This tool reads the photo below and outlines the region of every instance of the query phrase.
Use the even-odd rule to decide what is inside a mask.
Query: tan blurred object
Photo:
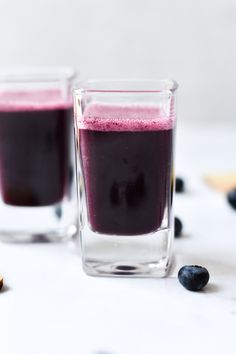
[[[3,285],[3,278],[0,274],[0,291],[2,289]]]
[[[204,177],[204,179],[208,185],[218,190],[223,192],[227,192],[234,188],[236,188],[236,172],[231,172],[233,173],[224,174],[220,174],[208,175]]]

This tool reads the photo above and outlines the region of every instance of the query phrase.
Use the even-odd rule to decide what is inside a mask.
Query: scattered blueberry
[[[55,207],[55,211],[54,209],[56,217],[59,219],[62,217],[62,210],[61,206],[59,206]]]
[[[176,177],[175,184],[175,190],[177,193],[181,193],[184,192],[185,188],[184,180],[182,178],[178,177]]]
[[[209,279],[209,273],[207,269],[201,266],[195,265],[187,265],[189,266],[184,266],[179,270],[178,275],[179,282],[188,290],[193,291],[198,291],[202,289],[208,283]]]
[[[236,188],[234,189],[229,192],[228,191],[227,198],[227,199],[229,203],[233,209],[236,209]]]
[[[174,234],[175,238],[177,238],[181,236],[183,227],[181,220],[177,217],[175,217],[174,220]]]

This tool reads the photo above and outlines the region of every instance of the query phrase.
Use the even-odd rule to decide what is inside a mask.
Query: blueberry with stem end
[[[208,270],[204,267],[196,265],[186,265],[181,268],[178,273],[178,277],[179,281],[187,290],[194,291],[199,291],[205,287],[208,282],[210,277],[209,274]]]
[[[176,177],[175,184],[175,190],[177,193],[181,193],[184,192],[185,188],[184,180],[182,178],[178,177]]]
[[[175,217],[174,220],[174,234],[175,238],[177,238],[181,236],[182,235],[182,231],[183,227],[181,220],[177,217]]]
[[[228,192],[227,197],[227,199],[232,208],[236,210],[236,188]]]

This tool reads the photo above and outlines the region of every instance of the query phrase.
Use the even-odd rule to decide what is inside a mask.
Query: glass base
[[[66,228],[64,228],[52,231],[46,231],[41,233],[27,232],[18,231],[13,232],[9,232],[2,230],[0,230],[0,241],[4,242],[23,243],[36,243],[59,242],[66,241],[68,240],[75,236],[77,232],[77,228],[76,225],[71,225]]]
[[[76,234],[78,229],[77,224],[76,203],[65,201],[61,203],[45,207],[21,207],[11,206],[1,203],[0,206],[0,241],[9,242],[58,242],[70,239]]]
[[[88,275],[97,276],[105,276],[146,277],[163,277],[167,275],[170,267],[171,259],[171,249],[172,231],[169,229],[162,229],[150,234],[135,236],[122,236],[104,235],[92,232],[87,226],[81,233],[81,242],[83,258],[83,269]]]

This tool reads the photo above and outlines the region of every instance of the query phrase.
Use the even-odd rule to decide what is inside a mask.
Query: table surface
[[[153,354],[162,352],[167,353],[236,353],[235,331],[236,319],[236,212],[229,207],[223,194],[209,188],[203,182],[203,174],[236,170],[236,150],[235,127],[206,127],[203,131],[198,128],[180,126],[177,134],[176,173],[184,177],[187,185],[187,193],[175,195],[175,214],[182,219],[184,226],[183,238],[175,240],[175,255],[172,269],[169,277],[161,279],[99,278],[86,276],[82,270],[78,250],[74,244],[0,244],[0,272],[5,278],[5,287],[0,294],[0,353],[7,354]],[[206,266],[210,273],[210,282],[204,291],[196,293],[185,290],[179,283],[176,275],[180,267],[186,264],[197,264]]]

